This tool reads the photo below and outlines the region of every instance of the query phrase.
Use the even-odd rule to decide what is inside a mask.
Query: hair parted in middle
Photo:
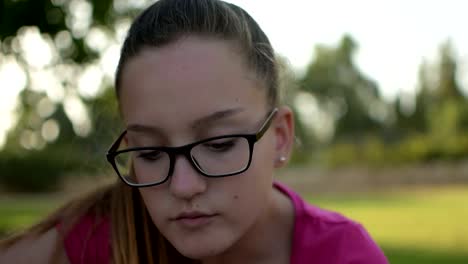
[[[217,0],[160,0],[149,7],[133,21],[123,45],[117,70],[115,84],[117,97],[120,93],[120,85],[122,72],[128,60],[137,55],[142,49],[150,47],[161,47],[174,42],[182,37],[192,35],[209,38],[214,38],[233,42],[234,46],[243,58],[248,66],[265,85],[268,105],[273,106],[278,105],[278,69],[273,49],[268,38],[253,18],[245,11],[236,5]]]

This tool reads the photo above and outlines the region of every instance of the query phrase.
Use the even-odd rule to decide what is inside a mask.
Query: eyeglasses
[[[248,169],[251,163],[253,150],[255,143],[260,140],[268,129],[274,116],[279,109],[275,108],[269,114],[257,133],[251,134],[235,134],[213,137],[205,139],[189,144],[177,147],[137,147],[125,148],[125,142],[123,139],[127,131],[124,131],[110,148],[106,156],[108,161],[112,166],[120,178],[128,185],[134,187],[147,187],[162,184],[173,174],[176,158],[179,155],[183,155],[190,163],[194,169],[202,175],[209,177],[221,177],[230,176],[242,173]]]

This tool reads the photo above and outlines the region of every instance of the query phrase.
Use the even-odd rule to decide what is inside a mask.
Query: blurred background
[[[289,184],[313,204],[338,211],[361,222],[382,247],[392,263],[468,263],[468,121],[468,37],[466,33],[468,2],[460,0],[408,1],[240,1],[230,1],[244,7],[265,30],[280,58],[283,101],[291,106],[296,113],[297,145],[290,166],[278,173],[278,179]],[[132,19],[152,1],[142,0],[0,0],[0,237],[33,223],[70,198],[99,184],[114,180],[115,176],[105,161],[105,153],[121,129],[113,86],[114,71],[119,57],[119,48]]]

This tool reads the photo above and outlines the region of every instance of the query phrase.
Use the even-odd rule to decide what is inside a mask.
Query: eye
[[[203,144],[203,146],[207,148],[212,151],[219,152],[223,152],[228,151],[235,147],[237,139],[224,139],[222,140],[210,141]]]
[[[152,150],[154,151],[140,152],[139,152],[137,157],[142,159],[146,161],[156,161],[161,158],[163,153],[162,152],[157,150]]]

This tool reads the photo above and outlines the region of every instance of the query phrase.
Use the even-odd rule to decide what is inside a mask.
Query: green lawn
[[[38,195],[36,196],[16,196],[0,197],[0,236],[7,233],[26,227],[45,216],[59,206],[60,206],[62,202],[59,198],[51,196]]]
[[[350,195],[346,197],[318,198],[309,197],[309,201],[322,207],[332,209],[361,222],[382,247],[392,263],[468,263],[468,186],[462,187],[453,187],[409,189],[383,194]]]
[[[306,197],[309,201],[322,207],[338,211],[362,223],[381,246],[392,264],[415,264],[419,263],[444,264],[468,264],[468,186],[462,187],[437,187],[401,190],[396,192],[326,197]],[[62,201],[56,197],[48,196],[41,196],[21,197],[0,197],[0,234],[27,226],[57,207]]]

